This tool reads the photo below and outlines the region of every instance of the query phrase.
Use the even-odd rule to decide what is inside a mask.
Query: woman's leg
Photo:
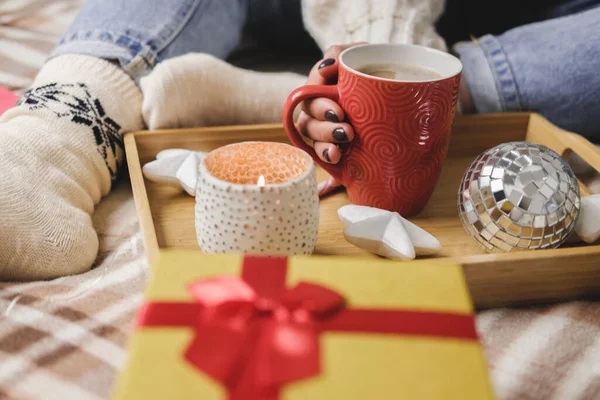
[[[285,72],[274,73],[258,72],[235,67],[211,55],[195,53],[172,58],[157,65],[151,74],[142,78],[140,84],[144,93],[143,112],[144,120],[150,129],[177,128],[200,126],[280,122],[283,105],[288,95],[306,81],[306,76]],[[292,57],[298,62],[298,56],[317,51],[311,58],[318,58],[318,48],[303,27],[300,0],[249,0],[248,15],[244,33],[260,44],[260,48],[253,51],[251,59],[240,63],[253,68],[275,67],[279,71],[289,69]]]
[[[600,6],[584,12],[514,28],[499,36],[486,35],[471,43],[460,43],[454,46],[464,65],[464,76],[477,112],[535,111],[540,113],[562,128],[581,134],[595,141],[600,141]]]
[[[150,72],[158,62],[189,52],[204,52],[224,58],[237,43],[245,20],[247,0],[176,0],[170,1],[126,0],[88,0],[79,15],[37,77],[32,88],[22,96],[18,105],[4,114],[0,120],[0,189],[0,279],[45,279],[84,271],[90,268],[96,257],[98,240],[90,219],[94,207],[109,191],[123,158],[122,133],[144,127],[141,112],[142,94],[134,81]]]

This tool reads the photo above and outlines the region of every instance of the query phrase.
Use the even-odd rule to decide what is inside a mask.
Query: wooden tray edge
[[[125,149],[134,201],[142,234],[147,257],[149,263],[153,263],[157,256],[159,251],[159,245],[154,226],[154,223],[144,180],[136,139],[136,134],[143,134],[143,132],[133,132],[125,135],[124,140]]]

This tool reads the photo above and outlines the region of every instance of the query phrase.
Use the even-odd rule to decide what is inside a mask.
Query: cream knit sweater
[[[444,6],[444,0],[302,0],[302,13],[305,27],[323,51],[332,45],[337,44],[364,41],[371,43],[400,43],[417,44],[435,48],[446,51],[445,41],[435,32],[434,24],[443,12]]]

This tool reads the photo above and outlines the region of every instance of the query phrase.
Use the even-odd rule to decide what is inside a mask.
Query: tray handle
[[[597,171],[600,172],[600,150],[596,146],[580,135],[562,129],[553,124],[539,114],[532,114],[530,120],[526,137],[527,141],[544,145],[553,150],[563,157],[570,151],[576,154]],[[583,196],[593,194],[588,188],[580,182],[580,187],[583,189],[581,195]]]

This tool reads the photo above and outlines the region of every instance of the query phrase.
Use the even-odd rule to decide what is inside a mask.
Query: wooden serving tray
[[[478,154],[500,143],[525,140],[545,145],[562,155],[569,151],[574,151],[596,170],[600,170],[600,151],[582,137],[561,130],[537,114],[516,113],[457,117],[455,122],[448,156],[438,185],[431,200],[423,212],[411,220],[440,239],[443,247],[441,254],[428,260],[452,261],[462,264],[475,306],[481,308],[523,304],[542,303],[596,297],[600,294],[600,245],[584,245],[575,239],[558,249],[502,254],[485,254],[466,233],[459,220],[457,208],[457,188],[464,172]],[[169,187],[146,180],[142,174],[142,165],[155,159],[156,153],[169,148],[184,148],[201,151],[207,151],[234,142],[253,140],[287,142],[282,125],[263,125],[133,132],[125,136],[125,144],[134,197],[149,259],[153,259],[160,249],[173,248],[199,249],[196,240],[194,217],[194,198]],[[347,195],[343,191],[321,201],[321,215],[319,235],[315,254],[333,256],[375,257],[348,243],[343,236],[343,225],[337,215],[338,208],[348,203]],[[318,168],[317,173],[319,181],[326,178],[326,173]],[[590,194],[587,188],[581,185],[582,195]],[[424,262],[418,259],[410,262]]]

